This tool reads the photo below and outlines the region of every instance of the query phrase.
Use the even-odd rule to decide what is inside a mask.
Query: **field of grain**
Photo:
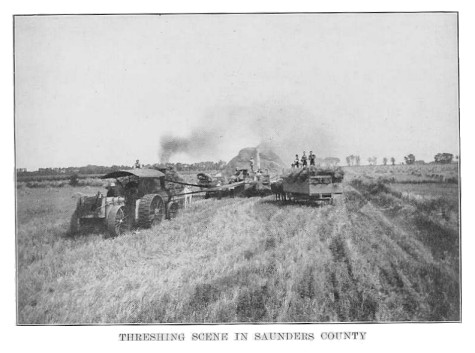
[[[426,189],[417,190],[410,184],[393,184],[362,177],[366,172],[355,168],[344,183],[345,193],[334,206],[315,206],[303,204],[285,204],[272,197],[198,200],[172,221],[166,221],[154,228],[131,233],[115,238],[104,238],[99,230],[74,237],[68,235],[69,218],[76,202],[71,196],[76,192],[95,192],[95,188],[62,188],[20,189],[17,193],[18,324],[135,323],[321,322],[460,321],[459,243],[458,188],[448,188],[445,183],[427,184]],[[448,199],[447,205],[438,198],[439,193]]]
[[[347,171],[350,177],[360,177],[371,180],[383,179],[388,182],[410,184],[423,183],[427,183],[431,184],[436,183],[448,183],[457,184],[459,180],[458,175],[458,163],[452,163],[450,164],[435,164],[401,165],[387,165],[361,166],[345,167],[345,171]]]

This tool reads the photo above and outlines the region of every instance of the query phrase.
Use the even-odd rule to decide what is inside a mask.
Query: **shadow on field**
[[[432,251],[433,255],[437,258],[445,258],[446,254],[457,254],[459,249],[459,235],[457,230],[450,229],[436,223],[419,213],[416,213],[413,218],[415,225],[419,231],[420,237],[424,244],[426,244]]]
[[[100,219],[89,219],[80,223],[80,228],[76,231],[72,231],[68,223],[68,228],[65,232],[61,234],[61,237],[66,239],[73,240],[78,240],[85,237],[93,235],[101,237],[105,239],[110,237],[104,225],[104,221]]]
[[[210,311],[209,307],[214,306],[219,301],[213,322],[256,322],[265,320],[268,316],[266,305],[269,301],[271,295],[266,285],[244,284],[236,286],[235,280],[230,277],[225,277],[216,281],[196,285],[186,303],[183,307],[183,311],[182,315],[189,317],[191,322],[206,322],[209,320],[206,313]],[[225,293],[228,288],[235,288],[238,292],[236,297],[232,300],[226,299]]]
[[[387,308],[393,312],[397,312],[401,320],[411,320],[415,318],[431,321],[455,321],[460,320],[459,261],[459,232],[458,227],[450,226],[439,212],[440,206],[446,204],[439,199],[433,200],[417,199],[413,202],[403,197],[401,193],[394,193],[380,181],[373,183],[353,183],[361,193],[356,192],[353,196],[354,206],[367,202],[371,207],[358,209],[356,221],[361,222],[366,219],[373,222],[379,228],[382,239],[388,240],[394,246],[394,250],[412,256],[405,259],[400,256],[394,259],[387,258],[384,262],[378,263],[382,292],[385,296],[399,298],[399,302],[393,302]]]
[[[326,203],[322,202],[300,201],[291,201],[271,200],[260,200],[259,203],[262,204],[266,204],[274,206],[280,208],[285,208],[289,207],[302,206],[316,208],[323,208],[327,206],[331,207],[335,205],[333,205]]]

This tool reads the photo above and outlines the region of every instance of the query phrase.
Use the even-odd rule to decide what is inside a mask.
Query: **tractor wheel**
[[[164,204],[163,200],[161,196],[156,194],[147,194],[141,199],[139,204],[138,225],[142,228],[149,228],[155,225],[157,225],[162,221],[165,212],[164,208]]]
[[[75,234],[79,233],[80,229],[80,219],[79,219],[77,211],[75,211],[72,216],[71,218],[70,225],[70,234],[74,235]]]
[[[119,236],[124,233],[129,229],[128,225],[128,221],[124,206],[113,206],[109,212],[107,216],[107,226],[108,230],[113,237]]]
[[[177,214],[178,214],[179,206],[177,202],[172,201],[167,204],[167,219],[171,220],[172,219],[176,218]]]

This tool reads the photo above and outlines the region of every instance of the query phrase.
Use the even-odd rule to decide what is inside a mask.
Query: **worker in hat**
[[[116,189],[115,191],[116,186],[115,182],[111,181],[110,181],[107,186],[107,188],[106,186],[107,192],[106,196],[109,197],[113,197],[117,196],[116,193]]]
[[[310,166],[315,166],[315,153],[314,155],[312,151],[311,150],[309,154]]]
[[[304,150],[301,158],[302,166],[304,168],[308,167],[307,166],[307,158],[306,153]]]

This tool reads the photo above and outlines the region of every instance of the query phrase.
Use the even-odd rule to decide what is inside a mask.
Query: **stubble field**
[[[347,169],[344,194],[335,205],[321,207],[302,204],[283,204],[272,197],[199,200],[181,212],[177,218],[150,229],[106,240],[99,231],[74,237],[68,235],[69,218],[76,204],[72,196],[77,191],[93,193],[96,189],[73,188],[19,189],[17,195],[17,291],[19,324],[141,323],[314,322],[460,321],[459,264],[459,229],[458,184],[447,182],[398,183],[396,179],[388,181],[385,173],[362,167]]]

